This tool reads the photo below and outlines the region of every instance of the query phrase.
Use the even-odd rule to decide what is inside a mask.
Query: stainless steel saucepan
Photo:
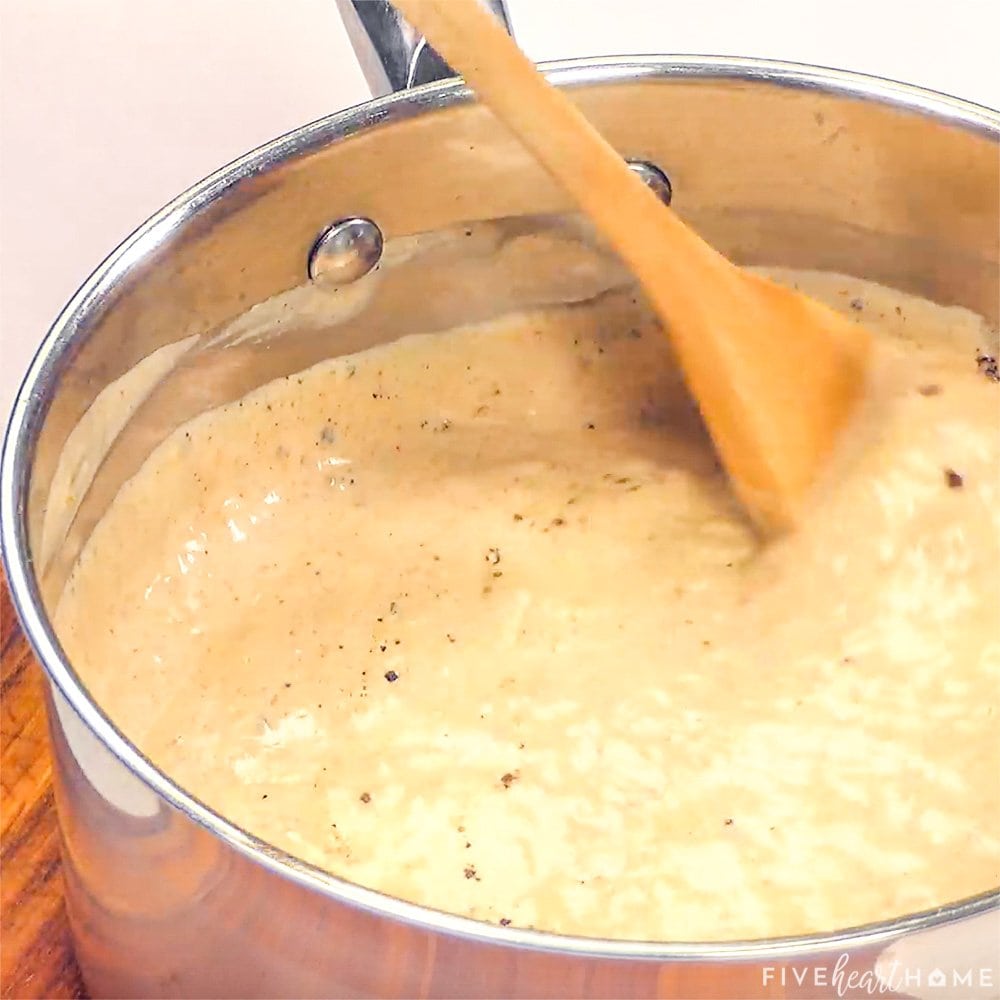
[[[812,937],[703,944],[582,939],[495,926],[422,908],[342,881],[259,842],[201,804],[144,759],[91,698],[52,630],[51,612],[81,547],[117,490],[163,437],[185,420],[275,377],[376,342],[540,303],[582,300],[630,280],[533,161],[455,79],[409,85],[448,69],[379,2],[344,5],[372,80],[397,92],[308,125],[251,152],[186,192],[138,229],[89,277],[55,322],[27,373],[8,428],[2,463],[2,552],[18,613],[45,671],[69,915],[85,980],[94,995],[186,997],[504,997],[988,996],[1000,974],[985,972],[1000,901],[995,888],[932,912],[888,915],[884,923]],[[741,262],[833,270],[861,276],[998,319],[998,193],[1000,189],[1000,115],[988,109],[892,82],[833,70],[747,59],[662,56],[568,61],[544,67],[613,143],[708,240]],[[128,420],[103,409],[110,391],[129,396]],[[517,266],[522,253],[534,254],[531,269]]]

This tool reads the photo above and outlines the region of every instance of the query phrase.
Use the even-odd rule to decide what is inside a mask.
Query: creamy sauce
[[[713,940],[830,930],[927,908],[983,891],[1000,883],[999,689],[1000,685],[1000,389],[975,362],[987,334],[978,318],[838,276],[779,274],[881,331],[871,403],[856,445],[800,534],[763,550],[732,497],[653,319],[626,294],[438,335],[423,335],[321,364],[187,423],[155,451],[96,528],[57,610],[58,635],[97,700],[155,764],[203,801],[258,837],[359,884],[455,913],[560,932],[648,940]]]

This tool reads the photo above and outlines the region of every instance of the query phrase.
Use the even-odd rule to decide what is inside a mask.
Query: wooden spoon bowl
[[[752,517],[768,531],[789,529],[797,522],[807,496],[863,392],[870,342],[869,333],[824,305],[737,267],[707,244],[652,193],[563,93],[550,85],[478,0],[394,0],[395,4],[577,202],[637,276],[672,342],[685,376],[736,491]]]

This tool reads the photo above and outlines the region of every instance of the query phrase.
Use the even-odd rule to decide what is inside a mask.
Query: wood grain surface
[[[52,772],[43,700],[41,671],[23,635],[12,606],[6,581],[0,572],[0,633],[3,637],[0,658],[0,878],[0,997],[7,998],[54,998],[86,996],[74,957],[64,908],[58,837],[51,782]]]

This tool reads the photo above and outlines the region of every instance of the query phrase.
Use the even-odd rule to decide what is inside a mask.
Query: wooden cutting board
[[[14,613],[6,581],[0,572],[0,795],[0,998],[54,998],[86,996],[75,960],[65,914],[57,828],[51,782],[52,770],[42,693],[41,667],[36,663]]]

